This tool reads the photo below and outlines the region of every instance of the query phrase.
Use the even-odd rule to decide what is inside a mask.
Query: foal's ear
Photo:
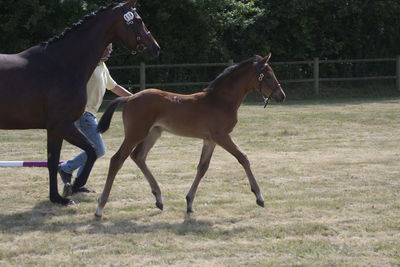
[[[263,66],[264,65],[270,60],[272,54],[270,52],[268,55],[264,57],[259,61],[259,65]]]
[[[138,0],[127,0],[126,3],[126,4],[128,8],[132,8],[136,5],[137,1]]]

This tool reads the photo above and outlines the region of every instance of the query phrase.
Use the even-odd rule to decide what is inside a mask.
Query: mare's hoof
[[[163,210],[163,203],[159,202],[156,202],[157,209],[158,208],[161,210]]]
[[[258,205],[262,207],[264,207],[264,200],[260,200],[258,198],[256,202],[257,204]]]
[[[56,199],[51,199],[51,202],[59,204],[65,206],[75,205],[76,204],[73,200],[66,198],[60,197]]]
[[[64,186],[62,196],[65,197],[71,196],[73,192],[72,189],[72,185],[70,183],[66,183]]]
[[[101,220],[102,218],[102,214],[99,214],[95,213],[94,215],[96,220]]]
[[[68,199],[68,203],[65,205],[70,206],[78,204],[74,201],[70,199]]]
[[[187,214],[191,214],[194,213],[194,209],[192,207],[188,207],[187,210]]]

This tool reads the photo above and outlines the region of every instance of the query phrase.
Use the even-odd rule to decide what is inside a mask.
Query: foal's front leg
[[[195,195],[199,184],[202,178],[205,174],[208,169],[209,165],[214,149],[216,145],[213,141],[208,140],[204,140],[203,143],[202,153],[200,159],[197,169],[197,173],[194,181],[186,197],[187,203],[187,213],[193,213],[194,211],[192,206]]]
[[[138,144],[134,150],[131,154],[131,159],[135,162],[142,172],[149,183],[151,188],[152,192],[156,199],[156,206],[161,210],[163,210],[163,201],[160,188],[158,184],[153,175],[149,169],[146,163],[146,159],[148,154],[150,150],[161,135],[162,131],[159,127],[153,127],[150,131],[147,137],[139,144]]]
[[[264,207],[264,199],[260,191],[260,189],[250,167],[250,163],[246,155],[242,152],[240,150],[235,143],[234,143],[229,135],[225,135],[221,136],[215,136],[214,139],[217,143],[218,144],[234,156],[244,168],[248,178],[251,187],[251,191],[255,194],[256,198],[256,202],[259,206]]]
[[[97,209],[95,213],[95,217],[101,218],[103,214],[104,208],[109,196],[114,180],[118,172],[121,168],[126,159],[129,155],[133,149],[136,143],[132,141],[125,138],[118,151],[111,157],[108,173],[106,182],[102,193],[99,199]]]

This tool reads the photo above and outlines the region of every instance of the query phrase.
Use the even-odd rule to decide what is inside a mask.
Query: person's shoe
[[[58,169],[58,173],[59,173],[64,184],[70,184],[71,182],[72,176],[73,175],[62,170],[61,165],[59,165]]]
[[[65,197],[71,196],[73,192],[72,191],[72,185],[69,183],[65,183],[64,185],[63,192],[62,196]]]
[[[94,190],[90,189],[85,186],[83,186],[79,188],[75,193],[96,193]]]

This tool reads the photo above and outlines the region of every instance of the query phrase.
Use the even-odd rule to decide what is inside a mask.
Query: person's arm
[[[111,90],[112,92],[119,96],[123,96],[125,97],[130,96],[133,94],[128,91],[128,90],[123,87],[119,85],[117,85],[112,89]]]

